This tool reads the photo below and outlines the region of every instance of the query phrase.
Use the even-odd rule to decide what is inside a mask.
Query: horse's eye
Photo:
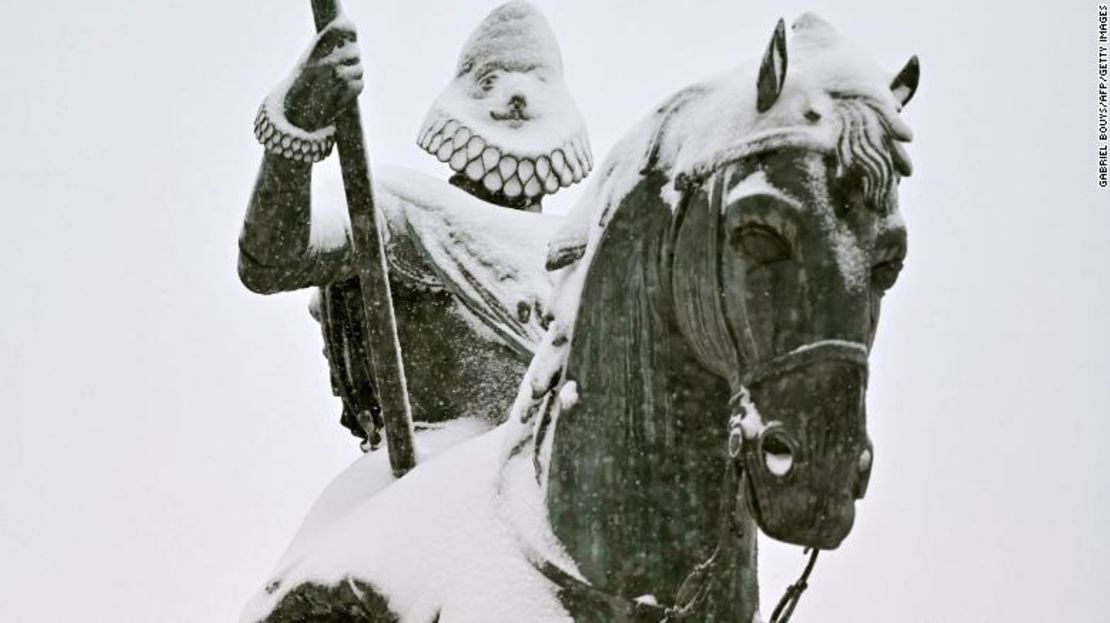
[[[742,227],[735,231],[733,238],[733,244],[741,249],[755,264],[768,264],[789,259],[791,255],[789,245],[778,233],[767,227],[759,225],[750,225]]]
[[[894,259],[877,264],[872,268],[871,275],[872,287],[879,292],[884,292],[894,285],[898,277],[903,266],[903,261],[900,259]]]

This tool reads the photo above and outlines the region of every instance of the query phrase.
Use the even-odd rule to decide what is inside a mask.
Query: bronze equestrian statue
[[[898,207],[898,185],[912,171],[905,145],[913,135],[900,113],[918,88],[919,70],[916,57],[894,74],[881,69],[821,19],[809,13],[795,20],[790,38],[781,20],[761,58],[676,93],[635,126],[608,155],[575,209],[547,238],[546,257],[534,258],[550,274],[551,291],[541,304],[544,327],[505,423],[428,457],[402,479],[390,480],[373,452],[358,460],[324,492],[272,575],[243,612],[243,621],[485,621],[761,621],[756,560],[756,531],[818,551],[838,548],[852,528],[856,503],[866,491],[875,452],[866,430],[865,403],[870,351],[884,294],[894,285],[906,255],[906,232]],[[451,241],[479,247],[494,221],[457,218]],[[771,623],[789,619],[801,588],[794,588],[771,614]],[[505,212],[497,217],[522,216],[518,233],[550,226],[540,216]]]

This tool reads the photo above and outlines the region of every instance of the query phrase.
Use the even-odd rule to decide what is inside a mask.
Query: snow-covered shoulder
[[[544,265],[549,240],[565,220],[561,217],[512,210],[486,203],[444,181],[410,169],[383,166],[374,172],[375,205],[380,214],[391,277],[416,287],[450,291],[479,321],[477,328],[494,333],[498,339],[523,356],[530,356],[543,335],[543,305],[550,295],[552,280]],[[324,250],[348,244],[349,226],[340,180],[324,175],[318,181],[319,189],[314,189],[312,221],[313,247]]]
[[[543,335],[543,304],[549,296],[553,281],[543,266],[548,240],[561,224],[562,217],[522,212],[488,204],[447,183],[409,169],[385,168],[378,174],[375,189],[383,215],[388,223],[388,242],[391,267],[407,273],[421,274],[453,293],[483,324],[517,352],[530,355]]]

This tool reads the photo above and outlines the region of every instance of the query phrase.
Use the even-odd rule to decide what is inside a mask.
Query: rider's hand
[[[284,100],[286,118],[297,127],[307,131],[313,131],[331,124],[336,117],[352,103],[363,88],[363,74],[354,26],[345,21],[333,22],[316,37],[309,52],[295,70]]]

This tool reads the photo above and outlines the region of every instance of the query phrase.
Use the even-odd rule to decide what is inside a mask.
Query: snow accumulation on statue
[[[457,172],[452,183],[494,203],[538,211],[541,197],[582,180],[593,166],[584,123],[564,83],[561,55],[553,34],[542,15],[528,4],[518,2],[499,7],[483,22],[467,42],[459,59],[455,77],[429,110],[417,143]]]
[[[492,425],[504,420],[520,378],[544,329],[544,302],[551,286],[543,264],[547,241],[562,219],[538,214],[543,196],[584,179],[593,165],[583,121],[563,82],[562,60],[552,31],[541,14],[526,2],[511,2],[492,10],[463,47],[455,77],[430,109],[418,136],[420,146],[453,168],[450,184],[410,170],[386,169],[375,171],[374,199],[386,225],[384,233],[396,316],[414,418],[418,425],[473,417]],[[322,326],[334,393],[343,399],[342,424],[374,446],[382,421],[362,346],[365,328],[358,281],[354,271],[348,219],[343,205],[310,205],[311,165],[329,144],[328,126],[362,89],[359,53],[352,24],[340,19],[320,34],[289,77],[267,98],[255,129],[261,142],[274,141],[284,133],[321,147],[299,162],[274,153],[266,153],[240,238],[240,276],[249,289],[264,293],[319,287],[310,309]]]
[[[379,452],[365,455],[332,482],[318,500],[277,566],[243,613],[245,623],[323,620],[430,622],[619,620],[610,616],[579,617],[566,589],[541,568],[552,565],[581,585],[617,577],[586,573],[594,552],[574,551],[553,523],[570,508],[588,510],[589,499],[553,511],[552,506],[577,494],[572,486],[550,491],[556,427],[585,395],[566,376],[590,268],[627,250],[629,267],[642,259],[622,243],[652,222],[670,219],[691,196],[681,185],[700,176],[722,180],[721,166],[767,150],[781,150],[752,165],[756,170],[729,190],[728,202],[750,199],[773,215],[775,201],[820,222],[809,234],[830,245],[806,249],[832,258],[819,267],[851,306],[811,311],[819,331],[851,312],[850,324],[873,337],[878,299],[897,275],[905,245],[895,195],[899,177],[910,174],[910,161],[901,144],[912,137],[898,113],[917,87],[916,58],[892,79],[815,15],[804,14],[793,26],[789,72],[786,67],[786,40],[781,24],[764,59],[680,91],[634,127],[611,152],[570,216],[562,221],[497,206],[534,209],[540,196],[583,176],[591,164],[579,118],[561,85],[557,49],[546,23],[529,4],[514,2],[496,9],[466,45],[455,79],[429,112],[418,142],[455,170],[451,187],[412,173],[378,177],[377,197],[389,227],[389,252],[410,375],[429,375],[412,389],[435,397],[435,374],[409,354],[450,340],[501,347],[499,352],[447,363],[461,367],[457,380],[477,381],[499,361],[518,389],[511,411],[491,412],[494,400],[463,403],[480,417],[423,432],[420,465],[395,481]],[[350,250],[344,238],[309,245],[308,168],[268,155],[243,233],[243,279],[263,292],[326,285],[350,276]],[[732,576],[712,587],[719,620],[759,621],[753,532],[744,523]],[[702,412],[700,394],[730,395],[724,379],[736,369],[711,370],[726,348],[709,321],[707,305],[682,314],[705,312],[705,326],[684,326],[680,338],[691,344],[707,373],[671,407]],[[784,193],[774,179],[798,157],[807,175],[786,175],[797,189],[819,189],[811,205]],[[601,599],[652,604],[656,594],[673,599],[678,581],[629,595],[612,588]],[[672,511],[652,508],[632,516],[591,517],[599,534]],[[865,488],[871,457],[864,431],[852,429],[853,443],[866,445],[867,464],[837,487]],[[835,182],[841,209],[869,229],[865,240],[838,216],[826,186]],[[684,483],[694,515],[727,499],[697,497],[694,484]],[[715,236],[704,245],[686,244],[676,261],[705,260],[696,250],[723,247]],[[867,334],[846,343],[818,333],[822,345],[866,351]],[[774,339],[779,316],[765,314],[748,324]],[[647,567],[634,555],[612,561],[633,578]],[[685,459],[713,466],[722,448],[713,445]],[[690,283],[685,302],[716,301]],[[660,465],[683,460],[673,456],[639,456],[631,459]],[[893,271],[861,274],[862,258]],[[732,534],[700,516],[714,539]],[[619,281],[634,279],[602,266],[597,274]],[[633,366],[628,350],[599,356],[625,357],[612,365]],[[534,128],[529,141],[517,143],[513,129]],[[681,549],[683,544],[643,543],[647,549]],[[872,301],[874,315],[856,311],[857,301]],[[690,568],[664,561],[670,576]],[[299,126],[313,131],[325,125],[319,118]],[[326,59],[331,47],[308,56]],[[542,67],[547,79],[529,82]],[[425,402],[424,418],[439,404]],[[852,522],[832,538],[836,546]],[[509,419],[491,431],[487,422]],[[595,304],[594,315],[612,310]],[[603,434],[588,429],[580,439]],[[651,486],[674,489],[668,480]]]

